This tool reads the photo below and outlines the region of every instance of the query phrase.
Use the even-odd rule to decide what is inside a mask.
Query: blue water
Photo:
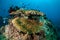
[[[26,9],[33,9],[42,11],[45,15],[46,13],[47,18],[51,20],[56,27],[60,28],[60,0],[0,0],[0,16],[7,17],[5,16],[9,15],[8,10],[10,7],[10,6],[14,5],[12,6],[16,6],[16,5],[22,8],[24,2],[25,8]]]

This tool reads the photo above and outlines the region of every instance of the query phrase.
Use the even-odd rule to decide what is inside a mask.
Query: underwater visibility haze
[[[35,39],[32,38],[36,36],[36,40],[57,40],[56,32],[58,36],[58,40],[60,40],[59,38],[60,38],[60,0],[0,0],[0,18],[1,20],[0,20],[0,26],[2,26],[3,23],[3,27],[2,28],[0,28],[0,34],[2,34],[3,33],[3,35],[0,35],[1,38],[0,38],[1,40],[20,40],[20,36],[21,36],[21,34],[24,34],[25,36],[22,36],[21,40],[26,40],[27,39],[27,40],[35,40]],[[8,35],[11,35],[12,36],[11,34],[8,33],[8,35],[6,34],[8,32],[12,33],[13,30],[16,30],[13,33],[15,33],[15,36],[12,37],[10,38],[10,36],[8,36]],[[37,39],[37,36],[36,36],[37,34],[36,33],[39,33],[38,35],[40,35],[39,38]],[[44,34],[42,34],[40,35],[41,31],[43,31]],[[17,36],[17,39],[14,39],[15,37],[18,34],[19,36]],[[19,34],[20,33],[20,30],[22,31],[21,34]],[[23,38],[27,37],[26,39],[22,39]],[[30,35],[32,34],[33,36]],[[29,37],[26,36],[28,35]],[[12,9],[11,11],[10,9]],[[33,21],[32,23],[31,21]],[[33,26],[31,26],[33,24]],[[36,26],[35,28],[34,26]],[[36,27],[38,28],[36,29]],[[30,28],[32,28],[31,30]],[[48,32],[47,30],[49,30]],[[42,37],[43,35],[44,37]],[[38,24],[38,27],[37,27]],[[16,14],[16,13],[18,13]],[[23,13],[21,14],[21,13]],[[39,14],[39,13],[41,13]],[[23,15],[21,16],[21,15]],[[21,27],[21,26],[23,26]],[[10,28],[10,27],[12,27]],[[42,27],[40,28],[40,27]],[[44,29],[42,30],[42,29]],[[7,31],[7,30],[9,30]],[[26,30],[24,31],[24,30]],[[27,32],[29,32],[27,33]],[[18,33],[16,34],[16,33]],[[4,36],[4,35],[6,35]],[[53,37],[51,38],[51,37]],[[35,13],[35,14],[34,14]],[[37,13],[37,14],[36,13]],[[35,14],[36,14],[36,15]],[[41,17],[40,17],[41,16]],[[8,20],[9,20],[9,21]],[[36,21],[36,22],[35,21]],[[31,23],[30,22],[31,22]],[[41,22],[42,22],[42,23]],[[20,24],[21,24],[21,25]],[[29,26],[29,27],[28,27]],[[51,27],[52,26],[52,27]],[[51,28],[50,27],[51,27]],[[39,28],[39,29],[38,29]],[[3,29],[4,29],[4,30]],[[34,30],[33,30],[34,29]],[[3,30],[3,31],[2,31]],[[12,30],[12,31],[11,30]],[[44,31],[45,30],[45,31]],[[44,33],[45,32],[45,33]],[[55,34],[54,33],[55,33]],[[52,36],[51,35],[52,35]],[[5,37],[6,36],[6,37]],[[41,37],[40,37],[41,36]],[[51,37],[50,36],[51,36]],[[6,38],[7,37],[7,38]],[[14,38],[13,37],[14,37]],[[41,38],[42,37],[42,38]],[[4,39],[3,39],[4,38]],[[27,39],[28,38],[28,39]],[[30,39],[29,39],[30,38]]]

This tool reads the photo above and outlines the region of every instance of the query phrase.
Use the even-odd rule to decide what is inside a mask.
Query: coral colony
[[[57,37],[56,32],[54,28],[53,24],[51,24],[51,23],[42,12],[35,10],[27,10],[23,9],[23,10],[19,8],[17,6],[14,8],[10,7],[9,12],[8,24],[6,24],[6,25],[1,27],[0,30],[1,35],[0,36],[0,40],[57,40]]]

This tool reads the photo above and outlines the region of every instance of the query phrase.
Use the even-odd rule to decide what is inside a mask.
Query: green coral
[[[5,36],[3,34],[1,35],[0,36],[0,40],[7,40]]]

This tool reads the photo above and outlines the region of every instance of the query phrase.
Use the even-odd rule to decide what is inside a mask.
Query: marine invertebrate
[[[43,13],[36,10],[28,10],[22,9],[24,10],[21,9],[17,9],[19,10],[11,11],[10,14],[9,24],[5,26],[5,32],[4,32],[7,39],[8,40],[57,40],[57,36],[55,32],[54,27],[52,24],[46,17]]]
[[[30,32],[28,33],[33,32],[31,33],[39,32],[40,28],[41,25],[42,27],[43,23],[41,22],[39,22],[39,18],[42,14],[38,12],[33,10],[28,10],[30,11],[26,10],[27,11],[22,10],[25,12],[23,13],[19,11],[20,12],[22,17],[18,17],[12,20],[13,25],[18,29],[21,31],[26,32]],[[22,14],[23,14],[23,15],[22,16]],[[26,19],[26,17],[27,17],[27,18]]]
[[[18,29],[19,31],[21,31],[26,34],[28,33],[28,35],[30,35],[31,36],[31,34],[34,34],[32,36],[33,37],[33,40],[35,40],[35,38],[37,38],[38,37],[39,38],[39,40],[42,40],[43,39],[43,40],[52,40],[53,39],[53,40],[56,40],[56,39],[54,39],[54,38],[57,38],[56,36],[54,36],[55,34],[54,35],[53,26],[48,26],[48,23],[49,23],[49,25],[52,23],[48,19],[45,19],[46,18],[45,15],[43,13],[35,10],[17,10],[14,14],[19,14],[20,16],[16,16],[14,19],[12,19],[12,23],[13,23],[13,25],[15,28]],[[51,38],[51,34],[53,38]],[[36,35],[39,35],[39,36],[36,36]],[[11,14],[13,14],[13,12]],[[36,39],[36,40],[38,40],[38,39]],[[51,29],[50,28],[51,27]],[[43,37],[41,38],[41,37]],[[15,15],[14,16],[15,16]],[[35,36],[34,36],[35,35]],[[35,37],[36,36],[36,37]],[[35,38],[34,37],[35,37]],[[32,40],[32,39],[31,40]]]

